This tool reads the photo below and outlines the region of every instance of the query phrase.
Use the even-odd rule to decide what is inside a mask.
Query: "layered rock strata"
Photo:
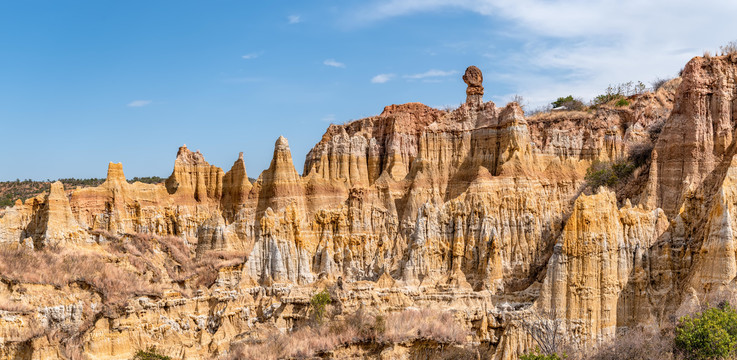
[[[630,98],[632,105],[624,108],[601,107],[592,112],[560,112],[526,117],[517,103],[499,107],[483,100],[483,74],[471,66],[462,77],[468,86],[466,103],[449,112],[414,103],[387,106],[380,115],[330,127],[306,156],[302,176],[295,168],[287,139],[277,138],[270,167],[250,184],[242,153],[226,173],[183,145],[178,151],[171,176],[162,184],[127,183],[121,164],[110,163],[106,182],[98,187],[71,190],[69,194],[57,183],[45,194],[0,211],[0,243],[7,254],[42,254],[49,249],[73,249],[121,272],[155,285],[158,293],[141,284],[119,303],[95,281],[84,278],[53,286],[47,280],[26,284],[11,275],[2,274],[0,312],[1,357],[62,358],[73,337],[87,358],[122,358],[153,344],[175,357],[206,358],[227,354],[233,341],[264,339],[270,331],[289,332],[307,319],[311,294],[328,287],[345,314],[367,308],[386,313],[410,307],[438,306],[453,313],[480,354],[497,359],[513,359],[536,344],[522,326],[528,319],[561,320],[566,339],[587,350],[600,346],[631,327],[662,327],[672,318],[712,301],[737,298],[735,247],[735,148],[733,141],[736,66],[729,57],[693,58],[682,75],[659,90]],[[643,164],[617,190],[587,188],[584,175],[594,162],[622,161],[635,149],[652,147]],[[38,329],[23,338],[16,329]]]

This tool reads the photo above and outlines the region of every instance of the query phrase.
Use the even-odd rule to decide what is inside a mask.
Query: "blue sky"
[[[461,75],[467,65],[478,65],[484,73],[485,98],[503,106],[515,94],[523,95],[529,107],[540,106],[568,93],[588,100],[613,83],[671,77],[692,57],[737,38],[737,4],[726,1],[636,1],[464,0],[353,1],[0,1],[0,123],[4,137],[0,144],[0,180],[104,177],[108,161],[123,162],[126,176],[169,176],[178,147],[185,143],[193,150],[200,149],[208,161],[227,171],[243,150],[248,174],[254,178],[269,165],[276,137],[283,134],[290,142],[297,170],[301,172],[305,155],[330,125],[381,113],[384,105],[417,101],[436,107],[459,104],[466,98]]]

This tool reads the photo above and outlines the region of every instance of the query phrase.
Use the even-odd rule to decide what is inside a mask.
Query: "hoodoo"
[[[481,71],[478,67],[474,66],[469,66],[466,70],[463,76],[463,81],[467,84],[466,95],[467,93],[466,104],[473,105],[477,106],[483,103],[483,99],[484,89],[482,85],[483,81],[483,76]]]

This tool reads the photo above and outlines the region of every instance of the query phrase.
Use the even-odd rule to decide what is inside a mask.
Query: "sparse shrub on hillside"
[[[518,104],[523,111],[527,108],[527,105],[525,100],[524,97],[518,94],[516,94],[512,96],[511,102],[514,102]]]
[[[666,119],[662,118],[656,122],[652,123],[647,129],[650,136],[651,140],[655,140],[662,131],[664,127],[665,123],[665,120]]]
[[[615,104],[615,106],[620,107],[629,106],[630,103],[629,102],[626,98],[620,98]]]
[[[547,113],[551,112],[553,108],[551,104],[547,104],[549,105],[545,105],[539,106],[528,111],[525,111],[525,116],[530,117],[528,116],[533,116],[537,114],[543,113]]]
[[[726,301],[718,306],[692,316],[686,316],[681,318],[676,328],[675,343],[676,349],[689,359],[723,359],[735,355],[737,346],[737,311]]]
[[[132,360],[171,360],[171,357],[159,353],[156,347],[152,346],[145,350],[138,350]]]
[[[331,301],[330,295],[326,289],[321,290],[323,291],[314,294],[310,300],[310,305],[314,320],[319,324],[323,322],[327,306]]]
[[[410,309],[385,315],[372,315],[362,311],[346,316],[344,320],[336,320],[316,326],[305,326],[286,334],[276,333],[261,342],[255,343],[240,342],[232,344],[228,359],[263,359],[308,358],[320,353],[353,343],[360,343],[369,341],[377,343],[398,343],[419,340],[432,341],[442,344],[464,344],[468,332],[453,317],[449,312],[427,308],[415,310]]]
[[[160,290],[148,284],[133,273],[122,269],[107,261],[105,257],[97,254],[52,247],[36,251],[24,248],[0,251],[0,275],[8,279],[26,283],[49,284],[61,287],[76,281],[88,284],[101,294],[105,304],[120,306],[126,299],[136,295],[157,295]]]
[[[674,347],[673,336],[673,327],[654,332],[648,332],[641,329],[631,329],[621,334],[618,333],[614,339],[600,348],[593,354],[586,354],[583,356],[575,356],[576,359],[599,360],[617,360],[621,359],[636,360],[648,360],[652,359],[665,360],[674,359],[673,351]]]
[[[623,100],[627,101],[626,97],[642,94],[648,89],[645,84],[639,81],[635,83],[631,81],[614,85],[609,85],[605,91],[605,93],[597,96],[592,100],[592,105],[597,106],[610,103],[610,102],[617,101],[617,106],[625,106],[629,104],[629,102],[625,103],[621,101]]]
[[[628,160],[631,161],[635,168],[639,167],[645,164],[650,157],[652,153],[654,146],[651,142],[643,142],[630,145],[628,149]]]
[[[720,46],[720,51],[722,55],[732,55],[737,54],[737,40],[733,40],[722,46]]]
[[[592,189],[596,189],[601,186],[612,187],[617,183],[619,179],[613,170],[610,163],[606,162],[600,162],[596,161],[588,168],[585,177],[588,186]]]
[[[619,182],[628,178],[636,168],[636,166],[625,158],[614,162],[605,162],[595,161],[587,170],[585,177],[587,184],[587,186],[594,190],[601,186],[614,188]]]
[[[658,91],[664,85],[669,81],[673,79],[663,78],[657,78],[651,82],[652,90],[654,92]]]
[[[562,333],[563,319],[558,318],[551,312],[534,310],[521,319],[520,326],[536,343],[536,348],[535,352],[527,354],[532,359],[553,360],[559,358],[550,356],[556,356],[561,350],[565,342],[565,339]],[[546,357],[534,357],[536,356],[548,356]]]
[[[153,177],[135,177],[131,179],[128,180],[129,183],[142,182],[140,183],[155,184],[160,183],[165,181],[167,179],[156,176],[151,176]]]
[[[545,354],[541,353],[539,349],[535,349],[534,351],[519,356],[519,360],[560,360],[567,359],[567,354],[559,355],[557,353],[549,354]]]

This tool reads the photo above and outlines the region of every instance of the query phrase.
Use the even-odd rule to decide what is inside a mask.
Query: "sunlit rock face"
[[[735,245],[737,168],[732,140],[736,66],[729,57],[693,58],[681,77],[655,91],[632,97],[628,107],[602,107],[587,112],[567,111],[526,116],[520,105],[483,102],[483,74],[474,66],[464,73],[467,101],[454,110],[438,110],[419,103],[389,105],[378,115],[330,127],[306,156],[301,174],[296,170],[287,138],[276,138],[271,166],[250,183],[242,153],[226,173],[183,145],[177,152],[171,176],[161,184],[128,183],[121,164],[110,163],[106,182],[95,188],[66,189],[55,183],[48,192],[0,211],[0,245],[10,251],[94,254],[109,274],[131,274],[160,292],[142,285],[112,305],[109,293],[95,291],[96,282],[85,278],[63,284],[10,282],[0,289],[0,297],[30,306],[22,311],[0,313],[0,339],[20,339],[18,328],[58,335],[4,341],[0,357],[61,358],[66,356],[65,328],[88,358],[131,358],[136,350],[154,345],[175,357],[204,358],[227,354],[233,341],[265,339],[269,331],[291,331],[307,318],[311,294],[328,287],[344,314],[361,309],[387,313],[410,307],[436,306],[453,312],[478,350],[494,359],[513,359],[536,344],[519,324],[537,313],[561,320],[566,338],[588,350],[607,343],[621,332],[634,327],[657,327],[704,304],[737,298]],[[592,163],[622,161],[635,149],[651,149],[640,166],[612,189],[587,187],[585,176]]]

